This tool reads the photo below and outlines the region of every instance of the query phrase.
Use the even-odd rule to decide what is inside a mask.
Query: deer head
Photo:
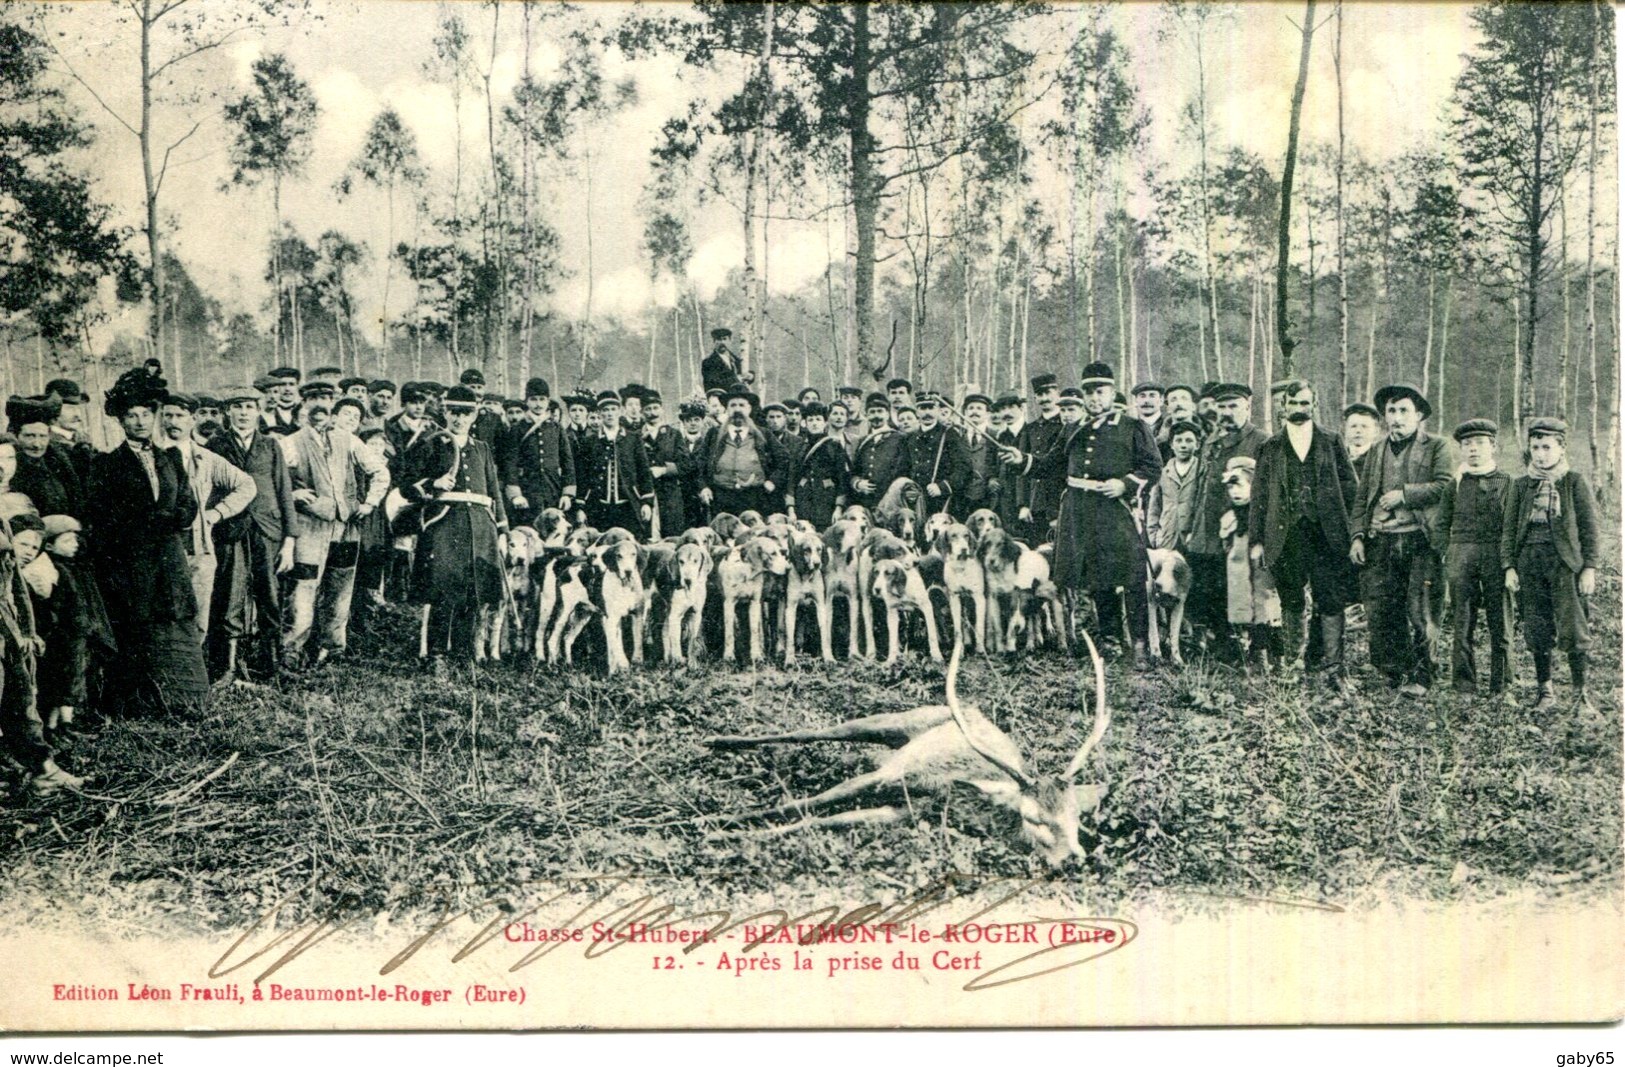
[[[955,684],[963,648],[956,643],[947,671],[946,689],[948,708],[966,743],[978,754],[1005,773],[1019,790],[1013,805],[1020,817],[1022,834],[1051,866],[1059,867],[1071,856],[1081,857],[1086,853],[1079,841],[1080,811],[1097,806],[1104,792],[1104,785],[1076,785],[1074,780],[1110,724],[1110,714],[1106,704],[1104,663],[1086,630],[1082,635],[1092,659],[1095,677],[1095,706],[1093,727],[1061,775],[1032,776],[1012,741],[977,710],[960,705]],[[1000,744],[984,734],[990,731],[1007,744]]]

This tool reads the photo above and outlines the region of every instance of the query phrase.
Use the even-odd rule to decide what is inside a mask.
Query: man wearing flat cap
[[[705,403],[698,401],[685,401],[679,406],[678,435],[682,454],[681,501],[684,530],[707,525],[710,519],[710,510],[700,494],[705,487],[705,461],[709,436],[713,429]],[[667,533],[681,532],[668,529]]]
[[[646,387],[642,389],[642,425],[638,428],[655,487],[656,503],[651,529],[651,537],[673,536],[690,527],[685,506],[685,488],[692,480],[695,460],[685,445],[681,431],[672,425],[663,423],[664,402],[660,391]]]
[[[395,383],[388,379],[377,379],[370,382],[367,387],[367,415],[362,424],[363,431],[374,427],[382,428],[393,413],[394,401],[398,391]]]
[[[956,514],[966,516],[979,509],[996,507],[1005,474],[994,442],[991,421],[992,399],[983,393],[968,393],[961,404],[964,424],[960,432],[964,442],[969,474],[962,495],[955,508]]]
[[[905,476],[907,457],[904,447],[904,438],[891,423],[892,410],[888,398],[876,391],[867,398],[865,408],[869,430],[856,446],[850,472],[850,501],[872,511],[896,479]]]
[[[704,461],[705,486],[700,495],[714,515],[721,512],[736,514],[754,509],[765,516],[794,505],[790,481],[790,458],[772,434],[755,425],[749,416],[757,404],[754,394],[738,387],[728,394],[726,402],[726,422],[711,432]]]
[[[1020,475],[1018,491],[1022,503],[1018,509],[1019,526],[1016,531],[1019,538],[1034,546],[1051,539],[1051,527],[1058,513],[1065,486],[1065,471],[1059,468],[1044,476]],[[1064,430],[1060,417],[1060,388],[1056,374],[1045,372],[1035,376],[1030,380],[1039,417],[1027,422],[1018,434],[1017,448],[1025,455],[1038,455],[1046,453],[1061,441]]]
[[[238,386],[221,392],[226,426],[209,441],[209,449],[252,479],[256,492],[242,513],[214,525],[216,568],[212,598],[217,616],[209,631],[206,649],[210,676],[274,677],[280,670],[282,613],[281,576],[292,570],[297,533],[292,479],[279,440],[263,431],[256,389]]]
[[[1364,459],[1372,446],[1382,437],[1382,417],[1375,407],[1365,402],[1355,402],[1345,408],[1343,414],[1343,441],[1350,460],[1359,475]]]
[[[743,370],[741,359],[731,348],[732,332],[729,328],[715,328],[710,334],[713,345],[711,352],[702,360],[701,371],[703,388],[708,392],[713,389],[726,391],[749,384],[754,380],[754,375]]]
[[[47,382],[44,393],[60,400],[61,407],[58,417],[52,428],[54,439],[70,448],[75,465],[82,477],[88,469],[90,458],[94,453],[94,447],[86,427],[85,413],[88,398],[77,382],[71,379],[60,378]]]
[[[1003,454],[1006,463],[1033,477],[1061,470],[1065,488],[1056,527],[1054,573],[1059,587],[1093,597],[1097,610],[1097,640],[1120,647],[1125,620],[1136,671],[1149,668],[1149,630],[1146,549],[1129,504],[1161,473],[1159,453],[1147,425],[1111,408],[1116,391],[1110,366],[1096,362],[1084,367],[1080,383],[1083,398],[1065,397],[1066,406],[1081,405],[1083,416],[1049,452],[1035,456],[1012,449]]]
[[[31,397],[10,396],[5,405],[9,432],[17,438],[17,469],[11,481],[11,490],[27,495],[41,514],[66,514],[82,520],[87,518],[83,476],[68,447],[55,441],[51,430],[61,403],[51,394]]]
[[[1503,695],[1511,681],[1511,621],[1504,610],[1503,573],[1499,552],[1506,502],[1513,483],[1509,475],[1497,469],[1497,423],[1485,418],[1471,418],[1459,424],[1453,433],[1462,460],[1456,476],[1445,490],[1440,507],[1440,526],[1446,541],[1444,564],[1453,613],[1452,683],[1458,693],[1477,693],[1479,679],[1474,652],[1481,620],[1489,633],[1488,693],[1492,696]]]
[[[539,377],[528,379],[524,391],[525,414],[507,428],[497,461],[507,503],[509,520],[514,526],[531,524],[540,511],[557,507],[569,515],[578,494],[575,447],[570,435],[553,416],[549,382]]]
[[[1267,436],[1251,425],[1252,391],[1241,383],[1217,383],[1205,391],[1213,406],[1213,431],[1201,449],[1191,508],[1183,509],[1179,538],[1186,546],[1186,556],[1192,572],[1192,588],[1188,600],[1191,622],[1205,627],[1215,642],[1212,651],[1228,661],[1239,662],[1240,650],[1227,617],[1226,547],[1219,532],[1220,521],[1231,506],[1222,478],[1227,463],[1238,455],[1255,460]]]
[[[287,436],[300,429],[300,373],[292,367],[279,367],[270,371],[255,382],[255,387],[265,393],[264,410],[262,417],[262,426],[264,431],[275,436]]]
[[[1314,424],[1315,395],[1311,384],[1295,378],[1282,383],[1283,428],[1259,447],[1250,503],[1248,538],[1252,563],[1267,570],[1275,582],[1280,602],[1286,664],[1293,662],[1305,640],[1305,588],[1312,590],[1314,621],[1303,655],[1306,671],[1322,670],[1326,686],[1340,691],[1344,684],[1344,612],[1351,598],[1353,580],[1347,557],[1351,543],[1349,518],[1359,485],[1338,436]]]
[[[621,397],[614,390],[605,390],[597,396],[598,425],[581,436],[576,457],[581,503],[588,524],[600,530],[623,528],[641,539],[646,537],[653,517],[655,495],[649,462],[639,433],[628,432],[621,419]]]
[[[1423,697],[1434,680],[1430,649],[1443,604],[1444,584],[1440,556],[1448,537],[1440,522],[1443,498],[1452,478],[1454,466],[1447,439],[1428,434],[1421,426],[1432,410],[1422,392],[1410,384],[1385,385],[1375,396],[1375,405],[1383,414],[1388,436],[1368,455],[1353,517],[1351,562],[1372,571],[1370,635],[1372,661],[1387,677],[1390,685],[1409,697]]]
[[[1171,453],[1168,446],[1168,425],[1164,415],[1165,392],[1162,385],[1154,381],[1145,381],[1136,384],[1131,391],[1134,415],[1148,426],[1157,442],[1164,464]]]
[[[947,512],[961,521],[968,516],[970,510],[964,507],[965,492],[972,475],[969,457],[963,436],[945,422],[945,403],[939,394],[929,392],[921,395],[917,404],[921,425],[917,433],[905,436],[906,475],[921,486],[925,494],[924,507],[928,515]]]

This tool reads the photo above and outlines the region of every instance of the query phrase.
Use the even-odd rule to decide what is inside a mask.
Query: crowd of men
[[[1595,500],[1583,477],[1567,468],[1562,420],[1535,419],[1522,442],[1527,468],[1518,478],[1497,469],[1498,426],[1471,418],[1445,437],[1425,429],[1431,405],[1415,386],[1391,384],[1326,427],[1309,382],[1285,381],[1274,388],[1275,427],[1253,426],[1254,395],[1243,383],[1139,384],[1123,391],[1106,364],[1089,364],[1070,388],[1049,372],[1031,378],[1032,395],[946,397],[896,377],[881,391],[804,389],[793,399],[763,403],[721,329],[701,369],[706,394],[678,403],[671,421],[660,392],[642,385],[555,397],[547,380],[530,378],[517,398],[492,396],[479,369],[464,370],[455,385],[349,378],[336,368],[271,370],[250,385],[193,393],[170,389],[155,361],[125,373],[103,398],[124,439],[105,452],[89,444],[84,391],[64,378],[38,396],[10,398],[0,454],[0,743],[44,791],[80,782],[55,763],[55,750],[87,703],[115,715],[200,708],[220,679],[263,680],[305,670],[345,651],[352,625],[365,627],[391,598],[427,607],[422,648],[432,656],[469,653],[477,609],[502,601],[507,533],[553,508],[599,530],[625,529],[641,540],[674,537],[726,514],[786,515],[821,530],[855,504],[872,510],[901,478],[919,486],[923,511],[963,520],[984,510],[1027,546],[1052,545],[1054,581],[1069,597],[1093,599],[1098,640],[1143,670],[1159,652],[1149,641],[1157,598],[1147,561],[1176,556],[1188,570],[1188,619],[1196,645],[1216,660],[1296,672],[1334,696],[1346,689],[1345,613],[1362,604],[1370,625],[1370,662],[1397,692],[1420,697],[1436,682],[1433,644],[1449,588],[1456,632],[1449,670],[1456,690],[1510,696],[1515,594],[1535,666],[1537,707],[1554,706],[1553,651],[1566,653],[1576,699],[1584,700],[1588,617],[1599,551]],[[1480,674],[1473,649],[1488,631],[1488,669]]]

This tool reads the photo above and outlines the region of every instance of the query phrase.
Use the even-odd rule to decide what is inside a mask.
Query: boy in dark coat
[[[1460,693],[1476,692],[1477,682],[1473,650],[1480,618],[1486,622],[1490,641],[1489,690],[1492,695],[1500,694],[1511,679],[1509,620],[1506,613],[1499,548],[1506,502],[1512,479],[1496,468],[1497,425],[1489,419],[1471,419],[1459,425],[1452,434],[1461,451],[1462,467],[1444,495],[1441,507],[1441,529],[1447,532],[1445,567],[1455,621],[1452,660],[1453,686]]]
[[[1598,533],[1594,498],[1584,477],[1569,469],[1566,458],[1566,422],[1557,418],[1539,418],[1529,425],[1529,471],[1514,483],[1504,514],[1500,550],[1506,588],[1517,594],[1527,642],[1535,662],[1537,685],[1536,710],[1550,710],[1557,703],[1551,675],[1551,655],[1554,645],[1568,654],[1576,702],[1590,707],[1585,691],[1586,654],[1590,636],[1583,599],[1594,593],[1598,550]]]

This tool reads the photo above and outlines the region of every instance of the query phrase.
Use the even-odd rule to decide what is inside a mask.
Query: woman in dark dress
[[[474,660],[476,628],[481,607],[499,608],[503,601],[502,544],[508,527],[494,458],[488,445],[470,434],[478,402],[471,389],[460,386],[448,390],[444,400],[447,429],[423,437],[405,454],[402,492],[409,500],[423,504],[411,585],[411,603],[428,606],[419,657],[434,660],[449,654],[460,661]]]
[[[124,374],[106,394],[105,412],[120,422],[126,441],[93,457],[88,498],[97,501],[93,538],[99,583],[120,649],[106,671],[105,684],[110,710],[130,714],[201,711],[206,705],[209,687],[195,620],[197,609],[186,553],[186,537],[199,508],[177,450],[154,446],[158,411],[166,394],[165,380],[140,369]]]

